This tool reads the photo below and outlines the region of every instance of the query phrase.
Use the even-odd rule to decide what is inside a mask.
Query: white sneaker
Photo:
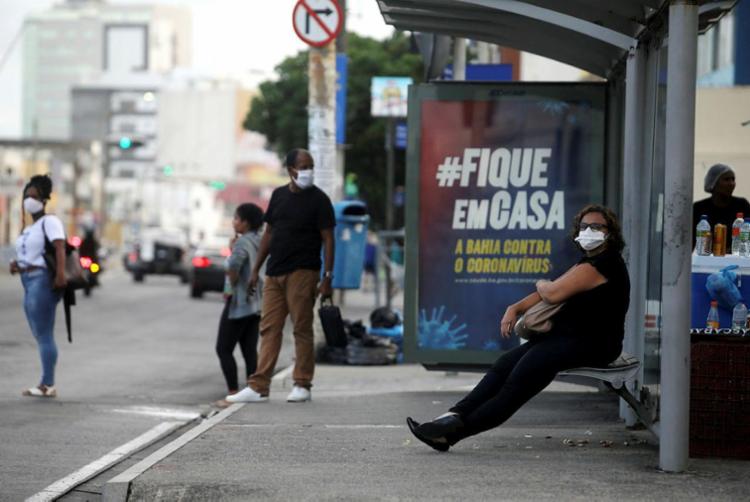
[[[287,397],[287,402],[305,402],[311,400],[311,391],[308,389],[294,385],[292,390]]]
[[[245,388],[235,394],[225,396],[225,401],[232,403],[239,403],[243,402],[247,403],[256,402],[264,402],[268,401],[268,397],[260,395],[260,394],[249,387],[245,387]]]

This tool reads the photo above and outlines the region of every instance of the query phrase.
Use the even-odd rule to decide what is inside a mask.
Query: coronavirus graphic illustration
[[[425,308],[421,310],[418,325],[418,336],[420,348],[434,349],[453,350],[464,348],[466,345],[466,339],[470,336],[466,331],[466,324],[454,325],[458,316],[454,315],[448,319],[444,319],[445,305],[431,309],[431,315],[428,319]]]

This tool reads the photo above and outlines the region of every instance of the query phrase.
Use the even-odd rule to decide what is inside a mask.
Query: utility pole
[[[390,116],[386,120],[386,139],[385,143],[386,157],[386,230],[393,230],[394,224],[393,193],[395,186],[395,121],[394,117]]]
[[[315,183],[334,201],[338,199],[337,194],[342,181],[336,177],[336,111],[335,97],[336,79],[336,49],[334,41],[321,48],[311,48],[309,52],[309,93],[308,116],[308,132],[309,150],[315,162]]]
[[[348,38],[346,30],[347,6],[346,0],[339,0],[339,4],[341,8],[342,14],[341,31],[339,35],[336,39],[336,49],[337,57],[347,58]],[[341,183],[338,187],[335,199],[338,200],[343,199],[343,182],[345,175],[345,144],[337,142],[336,149],[336,177],[337,183]],[[342,110],[336,110],[337,114],[345,113],[346,107]],[[346,120],[345,116],[342,121],[345,129]],[[339,134],[343,133],[345,131],[340,131]],[[343,93],[346,93],[346,89],[344,89]],[[340,122],[337,127],[341,126]]]

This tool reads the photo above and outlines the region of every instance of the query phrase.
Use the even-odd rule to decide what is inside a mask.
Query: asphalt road
[[[0,500],[19,500],[29,496],[165,421],[189,420],[208,408],[209,404],[225,394],[224,383],[214,351],[215,334],[222,305],[219,294],[208,294],[201,300],[189,299],[188,285],[182,285],[176,277],[149,276],[144,284],[135,284],[122,271],[108,271],[102,277],[102,286],[89,298],[80,297],[73,311],[74,344],[67,343],[61,305],[58,310],[55,335],[59,352],[56,380],[59,398],[47,400],[22,397],[20,390],[38,384],[40,364],[35,344],[22,311],[22,289],[18,278],[0,272]]]

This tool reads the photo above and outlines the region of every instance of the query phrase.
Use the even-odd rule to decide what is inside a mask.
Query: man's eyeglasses
[[[608,228],[606,224],[596,223],[582,223],[584,222],[580,223],[580,230],[585,230],[589,228],[596,231],[600,231],[604,229]]]

